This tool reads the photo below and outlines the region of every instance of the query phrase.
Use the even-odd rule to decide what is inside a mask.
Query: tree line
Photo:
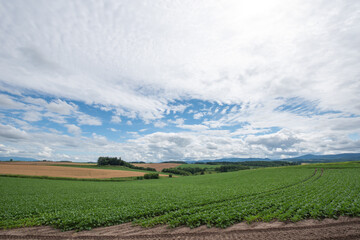
[[[133,169],[142,170],[152,171],[156,171],[156,169],[148,167],[145,168],[145,167],[136,166],[121,159],[121,157],[117,158],[118,157],[99,157],[97,163],[98,166],[105,166],[109,165],[114,166],[122,166]]]

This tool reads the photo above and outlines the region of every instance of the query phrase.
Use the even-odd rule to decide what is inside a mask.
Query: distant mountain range
[[[301,162],[312,162],[316,163],[327,162],[353,161],[359,160],[360,162],[360,153],[342,153],[344,154],[324,155],[317,155],[309,154],[297,157],[291,158],[280,159],[258,158],[224,158],[212,160],[187,161],[185,162],[189,163],[193,163],[218,162],[235,162],[256,161],[280,161]]]
[[[193,161],[191,160],[183,162],[190,163],[195,163],[218,162],[234,162],[257,161],[280,161],[301,162],[318,163],[325,162],[329,162],[352,161],[356,161],[356,160],[360,161],[360,153],[342,153],[344,154],[324,155],[317,155],[309,154],[297,157],[291,158],[280,159],[258,158],[224,158],[212,160],[205,160]],[[12,156],[7,157],[0,157],[0,161],[9,161],[11,158],[14,161],[42,161],[37,159]]]
[[[360,153],[344,153],[344,154],[324,155],[317,155],[309,154],[298,157],[292,158],[283,159],[281,160],[290,161],[300,161],[305,162],[303,161],[310,162],[329,162],[348,161],[353,161],[360,160]]]
[[[271,159],[267,158],[222,158],[220,159],[210,160],[206,160],[190,161],[186,161],[186,163],[198,163],[215,162],[237,162],[254,161],[271,161]]]

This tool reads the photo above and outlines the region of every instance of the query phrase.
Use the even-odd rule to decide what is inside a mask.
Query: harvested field
[[[31,176],[41,176],[58,177],[81,178],[102,178],[100,179],[110,178],[131,177],[142,176],[146,173],[142,172],[131,171],[115,170],[93,169],[89,168],[73,168],[57,166],[51,166],[31,164],[0,164],[0,174],[26,175]]]
[[[97,165],[94,163],[85,163],[67,162],[60,162],[44,161],[46,162],[40,161],[36,161],[32,162],[28,161],[14,161],[12,162],[0,162],[0,166],[3,165],[9,164],[12,165],[61,165],[79,165],[83,166],[90,165]]]
[[[163,225],[152,228],[144,228],[133,226],[129,223],[108,227],[97,228],[90,231],[84,231],[80,232],[70,231],[65,232],[49,227],[38,227],[22,228],[7,230],[0,230],[0,239],[50,239],[54,240],[61,239],[110,239],[160,239],[182,239],[186,240],[199,239],[244,239],[249,240],[272,239],[304,240],[315,239],[360,239],[360,218],[341,217],[337,220],[331,219],[325,219],[321,221],[313,220],[305,220],[295,223],[274,222],[268,223],[260,222],[251,224],[241,223],[237,224],[225,229],[201,227],[191,229],[187,227],[181,227],[170,229]]]
[[[161,171],[163,170],[161,169],[168,168],[174,168],[183,164],[171,163],[152,163],[146,164],[140,163],[138,164],[133,164],[133,165],[141,167],[148,167],[153,168],[160,172]]]

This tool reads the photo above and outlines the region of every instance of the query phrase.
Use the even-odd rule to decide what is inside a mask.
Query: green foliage
[[[144,175],[144,179],[158,179],[159,178],[159,174],[157,173],[149,173]]]
[[[239,165],[223,165],[225,166],[221,166],[217,168],[215,168],[215,171],[222,172],[227,172],[243,170],[251,169],[247,166]]]
[[[285,221],[296,221],[308,218],[320,219],[325,217],[336,218],[343,215],[348,216],[360,216],[360,164],[350,166],[344,165],[323,165],[324,171],[317,167],[317,171],[311,166],[301,166],[277,168],[266,168],[225,173],[173,178],[165,178],[155,181],[103,182],[50,180],[42,179],[0,177],[0,228],[5,228],[25,226],[50,225],[65,230],[83,230],[101,226],[108,226],[128,222],[133,222],[146,226],[153,226],[159,224],[168,224],[173,227],[183,225],[194,227],[202,225],[225,227],[241,221],[270,221],[274,219]]]
[[[171,173],[184,176],[188,176],[198,174],[204,175],[204,174],[207,169],[206,167],[200,166],[199,168],[199,164],[189,164],[185,165],[182,165],[175,168],[173,168],[163,169],[162,172],[169,173]],[[211,167],[208,169],[212,170],[215,170],[215,167]],[[192,166],[192,165],[196,165],[197,166]]]
[[[184,161],[165,161],[161,163],[171,163],[184,164],[188,164]]]
[[[181,167],[183,168],[178,168],[176,169],[188,172],[192,174],[196,174],[204,171],[204,168],[194,167]]]
[[[189,172],[185,171],[181,169],[175,168],[164,168],[162,171],[162,172],[167,173],[171,173],[184,176],[189,176],[192,174]]]
[[[156,169],[148,167],[146,167],[146,168],[133,165],[121,159],[121,157],[117,158],[118,157],[99,157],[97,163],[98,166],[104,166],[108,165],[115,166],[123,166],[128,168],[141,170],[152,171],[156,171]]]
[[[105,165],[116,165],[123,166],[130,165],[130,164],[122,160],[121,161],[121,157],[117,158],[118,157],[99,157],[98,160],[97,164],[100,166]]]

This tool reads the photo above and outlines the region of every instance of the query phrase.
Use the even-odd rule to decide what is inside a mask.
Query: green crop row
[[[276,191],[245,197],[224,202],[174,211],[155,218],[138,221],[144,226],[153,226],[159,224],[167,224],[173,227],[183,225],[194,227],[202,225],[225,227],[229,226],[237,222],[246,221],[250,222],[257,221],[269,221],[275,219],[283,221],[287,220],[296,221],[309,218],[321,219],[326,217],[335,218],[342,215],[351,216],[360,216],[360,174],[359,170],[355,169],[348,170],[328,170],[323,173],[319,172],[312,178],[300,184],[298,184]]]
[[[113,182],[90,182],[0,177],[0,228],[6,228],[26,226],[49,225],[65,230],[82,230],[102,226],[108,226],[132,221],[145,226],[151,226],[159,224],[168,224],[172,226],[186,225],[192,227],[203,225],[225,227],[240,221],[267,221],[272,219],[289,220],[295,221],[306,218],[336,217],[342,215],[359,216],[359,193],[360,179],[359,168],[327,169],[323,172],[307,166],[299,167],[268,168],[227,173],[174,178],[166,178],[147,181]]]

